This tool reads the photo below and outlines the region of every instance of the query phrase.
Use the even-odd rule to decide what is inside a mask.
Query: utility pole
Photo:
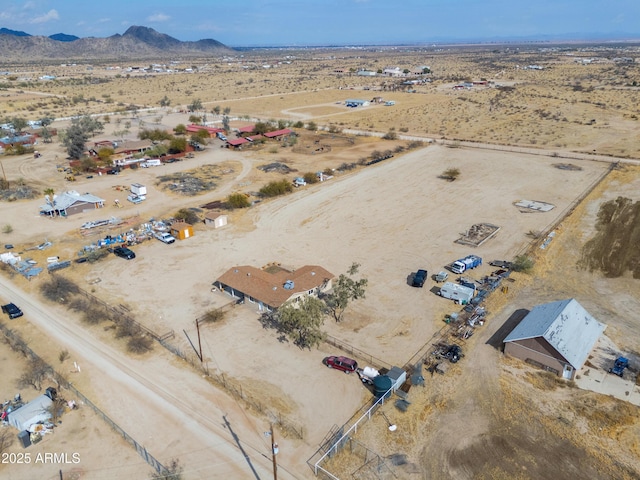
[[[278,452],[278,445],[275,441],[273,426],[271,423],[270,428],[270,433],[272,444],[272,452],[273,472],[273,476],[274,480],[277,480],[277,463],[276,456]]]
[[[198,339],[199,351],[199,355],[201,363],[203,362],[203,356],[202,352],[201,339],[199,325],[199,321],[200,320],[196,319],[196,323]]]
[[[3,179],[4,177],[4,182],[6,186],[6,189],[9,189],[9,184],[7,180],[6,173],[5,173],[3,165],[1,161],[0,162],[0,168],[2,169]]]

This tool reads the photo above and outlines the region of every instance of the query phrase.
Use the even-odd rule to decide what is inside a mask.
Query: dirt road
[[[0,296],[11,299],[23,309],[26,321],[32,322],[52,341],[72,352],[72,356],[81,366],[81,371],[72,380],[81,376],[90,383],[96,397],[91,399],[126,431],[147,448],[149,452],[166,465],[171,458],[178,458],[185,469],[185,479],[209,479],[214,464],[217,476],[231,478],[265,478],[271,475],[270,447],[263,434],[267,426],[256,424],[245,415],[240,406],[181,366],[172,364],[167,354],[157,352],[151,357],[140,359],[126,356],[121,352],[97,339],[89,332],[68,319],[68,313],[60,308],[47,305],[27,295],[4,278],[0,278]],[[281,467],[279,475],[283,478],[297,478]]]

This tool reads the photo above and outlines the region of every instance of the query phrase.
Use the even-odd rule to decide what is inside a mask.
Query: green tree
[[[228,132],[230,131],[230,127],[229,118],[226,112],[222,119],[222,121],[223,129],[226,131],[224,132]]]
[[[27,126],[28,125],[27,120],[22,117],[14,117],[11,119],[11,123],[16,131],[16,132],[20,132],[24,130]]]
[[[294,344],[302,349],[316,346],[322,342],[325,337],[324,333],[321,329],[324,323],[325,315],[325,306],[323,302],[315,297],[307,296],[297,301],[289,301],[279,308],[277,314],[277,319],[280,331],[284,333]]]
[[[98,156],[101,162],[105,163],[109,163],[111,161],[111,157],[114,153],[114,150],[111,148],[101,148],[98,152]]]
[[[219,115],[221,111],[221,107],[218,105],[217,105],[213,107],[212,111],[215,115]]]
[[[360,264],[354,262],[348,270],[346,274],[341,274],[335,282],[331,291],[327,294],[323,295],[323,299],[326,306],[336,321],[340,322],[343,318],[344,313],[350,302],[361,298],[365,298],[365,292],[368,281],[365,277],[357,280],[351,278],[358,273]]]
[[[223,109],[223,114],[227,116],[229,115],[231,111],[231,107],[228,107],[228,106]]]
[[[178,135],[184,135],[186,132],[186,126],[183,124],[178,124],[174,129],[174,133]]]
[[[234,209],[239,208],[246,208],[250,206],[249,200],[247,196],[241,193],[233,193],[228,196],[226,203],[230,206],[229,207]]]
[[[317,124],[315,122],[311,121],[306,125],[306,128],[311,131],[316,131],[318,128]]]
[[[159,101],[159,105],[162,107],[167,107],[170,105],[171,101],[166,95]]]
[[[193,123],[194,124],[200,124],[202,121],[202,117],[197,115],[193,115],[193,114],[189,116],[189,122]]]
[[[68,156],[72,159],[79,159],[83,156],[85,149],[85,144],[87,143],[89,136],[87,132],[78,124],[72,124],[66,131],[63,141],[63,145],[66,147]]]
[[[529,273],[531,272],[534,266],[534,262],[529,256],[525,255],[518,255],[514,260],[511,267],[511,270],[516,272]]]
[[[186,138],[176,138],[174,137],[170,142],[169,149],[169,153],[180,153],[186,151],[187,147],[187,142]]]
[[[147,139],[154,141],[170,140],[173,137],[170,133],[164,130],[156,128],[156,129],[149,130],[145,129],[141,130],[138,134],[138,138],[142,140]],[[185,129],[186,132],[186,126]]]
[[[196,98],[187,107],[189,111],[195,112],[199,111],[203,109],[203,105],[201,100],[198,98]]]

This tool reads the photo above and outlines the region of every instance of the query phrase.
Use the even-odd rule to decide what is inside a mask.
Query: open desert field
[[[203,216],[203,205],[241,191],[257,202],[247,209],[229,211],[229,224],[218,230],[197,223],[194,237],[168,245],[152,240],[133,247],[137,258],[128,262],[110,255],[97,263],[75,264],[59,273],[104,302],[122,309],[154,333],[174,332],[166,344],[188,357],[186,363],[157,344],[144,355],[127,354],[124,340],[114,338],[112,321],[90,326],[64,305],[41,299],[39,287],[50,279],[46,271],[30,281],[4,270],[0,282],[0,301],[19,300],[26,316],[9,324],[52,364],[63,347],[84,366],[73,383],[165,465],[176,457],[184,467],[184,479],[266,477],[270,475],[269,423],[276,423],[282,478],[312,478],[307,462],[334,425],[343,425],[372,395],[357,378],[324,368],[322,358],[342,353],[327,343],[304,351],[262,326],[255,304],[236,305],[230,296],[212,289],[212,283],[232,266],[279,264],[289,269],[316,264],[339,276],[355,261],[368,281],[366,297],[351,304],[340,324],[327,317],[323,328],[329,335],[390,365],[403,366],[433,341],[457,306],[435,294],[438,286],[430,279],[422,290],[410,287],[411,274],[421,267],[434,274],[455,259],[474,252],[486,259],[473,278],[490,274],[489,259],[510,259],[527,251],[536,261],[532,274],[514,274],[507,293],[497,292],[490,298],[488,323],[465,346],[467,357],[445,376],[425,377],[425,387],[410,390],[411,407],[404,414],[385,404],[384,411],[399,427],[394,433],[378,415],[354,438],[383,458],[399,453],[406,456],[407,464],[390,468],[398,478],[429,478],[446,471],[449,478],[549,478],[560,470],[572,478],[637,478],[637,423],[627,403],[555,383],[529,367],[505,359],[487,341],[515,310],[554,300],[574,297],[607,326],[607,335],[620,349],[637,354],[638,324],[632,318],[640,299],[640,281],[631,277],[609,278],[576,267],[584,244],[593,236],[600,204],[620,196],[638,199],[638,90],[627,86],[638,66],[617,62],[596,47],[586,51],[408,51],[392,57],[372,51],[356,56],[294,54],[290,64],[275,56],[201,64],[195,73],[140,75],[94,66],[21,67],[1,86],[0,117],[50,115],[59,118],[52,126],[65,130],[70,115],[89,112],[109,121],[95,141],[123,136],[132,140],[144,128],[172,129],[196,113],[218,123],[213,107],[230,108],[233,128],[258,120],[301,121],[364,133],[350,135],[297,128],[298,142],[293,148],[270,144],[235,152],[214,139],[192,158],[154,168],[127,170],[118,175],[78,175],[72,184],[55,166],[66,165],[66,149],[57,141],[37,146],[43,155],[1,156],[5,178],[42,190],[90,192],[105,199],[105,208],[53,220],[37,214],[44,198],[0,202],[0,234],[0,242],[42,265],[52,256],[73,260],[85,245],[187,208]],[[392,62],[408,68],[430,65],[430,81],[401,88],[395,79],[356,76],[356,68],[382,68]],[[272,200],[256,194],[267,182],[319,171],[332,172],[331,178]],[[197,336],[194,320],[217,307],[228,311],[222,321],[201,327],[203,366],[214,381],[203,379],[191,343]],[[215,185],[200,195],[183,195],[166,188],[182,176],[207,174]],[[454,242],[479,222],[499,226],[498,233],[477,249]],[[323,466],[344,479],[363,466],[360,457],[341,453]],[[82,223],[113,217],[123,220],[120,226],[88,236],[80,233]],[[148,186],[147,200],[135,205],[124,200],[132,182]],[[346,98],[395,100],[394,106],[345,107]],[[513,203],[529,199],[554,205],[549,212],[522,210]],[[542,251],[531,238],[555,226],[556,238]],[[87,453],[84,478],[99,478],[100,462]],[[361,166],[362,159],[387,150],[395,156],[372,166]],[[489,79],[492,83],[458,91],[450,88],[467,80]],[[423,138],[425,142],[378,138],[390,131]],[[588,408],[609,412],[616,407],[627,416],[588,416]],[[197,98],[205,104],[202,112],[185,113],[185,105]],[[144,471],[134,450],[128,451],[133,471]],[[440,178],[451,167],[461,172],[453,183]],[[44,73],[59,76],[52,82],[29,81]],[[591,154],[592,159],[561,158],[574,152]],[[599,59],[582,65],[575,61],[578,54]],[[101,433],[120,452],[116,434]],[[259,168],[271,163],[287,170],[265,172]],[[30,249],[46,240],[53,245],[44,251]],[[514,151],[481,148],[484,143],[504,146]],[[477,143],[478,149],[461,146],[455,139]],[[169,107],[157,107],[165,94],[172,101]],[[8,399],[16,388],[6,387],[0,393]],[[353,478],[374,478],[367,469]],[[532,64],[545,66],[542,70],[520,68]],[[611,171],[609,159],[623,162]],[[535,156],[519,147],[535,148]]]

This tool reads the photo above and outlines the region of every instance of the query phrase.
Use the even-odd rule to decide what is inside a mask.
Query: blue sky
[[[443,41],[489,41],[498,39],[541,38],[583,39],[588,38],[640,38],[640,0],[345,0],[62,0],[0,0],[0,26],[37,35],[63,33],[81,36],[104,37],[123,32],[131,25],[147,26],[183,41],[212,38],[230,46],[269,45],[325,45],[423,43]]]

